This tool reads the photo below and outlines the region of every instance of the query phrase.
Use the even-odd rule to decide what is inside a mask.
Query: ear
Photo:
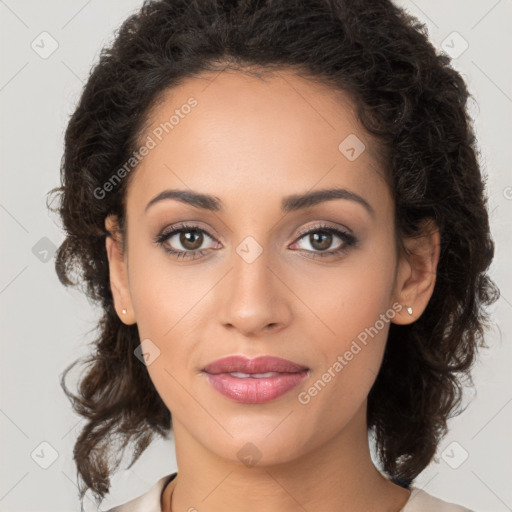
[[[129,287],[128,276],[126,261],[122,248],[121,234],[119,230],[118,220],[115,215],[109,215],[105,220],[105,227],[108,232],[106,239],[106,250],[108,258],[111,291],[113,296],[115,309],[121,321],[127,325],[131,325],[136,323]],[[127,313],[122,313],[124,309]]]
[[[439,230],[433,219],[428,219],[423,222],[420,236],[407,238],[403,242],[406,254],[400,255],[399,265],[396,278],[394,300],[403,306],[391,321],[396,324],[410,324],[419,318],[427,306],[434,289],[440,252],[440,237]],[[412,308],[412,314],[409,313],[408,308]]]

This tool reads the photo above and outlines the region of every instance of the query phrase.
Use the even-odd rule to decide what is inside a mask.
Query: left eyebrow
[[[355,193],[343,188],[331,188],[287,196],[282,199],[281,208],[284,212],[291,212],[310,207],[329,200],[341,199],[353,201],[361,205],[374,217],[376,212],[371,205],[362,197]],[[173,190],[169,189],[163,191],[149,201],[145,208],[145,213],[154,204],[163,200],[174,199],[197,208],[213,211],[224,211],[222,201],[217,197],[189,190]]]
[[[282,205],[282,210],[285,212],[290,212],[313,206],[322,202],[337,199],[341,199],[353,201],[363,206],[373,218],[375,215],[375,211],[367,200],[355,193],[343,188],[333,188],[327,189],[318,190],[302,194],[293,195],[283,198]]]

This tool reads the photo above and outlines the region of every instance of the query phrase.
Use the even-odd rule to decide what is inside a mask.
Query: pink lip
[[[240,356],[228,356],[207,365],[203,370],[211,386],[224,396],[240,403],[252,404],[263,403],[273,400],[283,395],[302,382],[308,375],[308,368],[288,360],[275,357],[266,356],[250,359]],[[229,374],[236,372],[248,374],[277,373],[278,375],[266,377],[237,377]]]
[[[219,359],[207,365],[203,370],[210,374],[228,373],[232,372],[255,373],[277,372],[284,373],[291,373],[300,372],[308,369],[308,368],[288,360],[276,357],[266,356],[261,356],[254,359],[250,359],[242,356],[233,355]]]

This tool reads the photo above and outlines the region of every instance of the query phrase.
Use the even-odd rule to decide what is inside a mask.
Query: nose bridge
[[[233,259],[233,284],[239,293],[246,294],[253,296],[257,293],[269,294],[272,284],[268,281],[272,281],[273,275],[269,268],[273,259],[268,248],[268,244],[262,245],[252,236],[248,236],[236,247]]]
[[[274,327],[288,323],[290,315],[289,307],[286,296],[286,289],[277,277],[273,268],[275,260],[274,256],[268,248],[268,243],[261,244],[252,236],[246,236],[234,249],[232,261],[232,270],[223,289],[219,315],[221,320],[224,325],[230,324],[246,334],[260,330],[272,323]]]

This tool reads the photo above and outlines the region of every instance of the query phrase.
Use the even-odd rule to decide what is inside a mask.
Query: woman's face
[[[410,268],[397,259],[393,218],[394,206],[372,143],[357,121],[347,96],[285,72],[264,81],[229,71],[191,79],[171,91],[150,117],[150,125],[141,136],[141,158],[127,192],[127,251],[122,262],[127,275],[110,268],[117,310],[128,309],[122,320],[137,322],[148,371],[155,387],[172,414],[175,433],[207,451],[228,460],[239,461],[248,456],[261,464],[289,461],[341,436],[366,434],[365,412],[367,396],[379,370],[390,322],[406,323],[405,303],[402,310],[403,288]],[[211,364],[228,356],[283,358],[291,364],[280,365],[271,360],[245,366]],[[339,192],[304,198],[332,188]],[[164,236],[184,224],[183,232]],[[184,196],[171,198],[170,191],[180,191]]]

